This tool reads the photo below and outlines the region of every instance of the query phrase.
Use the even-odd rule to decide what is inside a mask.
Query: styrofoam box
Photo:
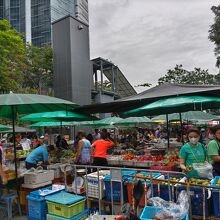
[[[100,170],[99,173],[99,185],[100,189],[98,192],[98,172],[95,172],[84,176],[85,180],[85,185],[87,189],[87,196],[89,197],[101,199],[104,198],[105,194],[104,190],[104,179],[106,175],[110,175],[110,171],[108,170]],[[99,194],[100,191],[100,196]],[[88,185],[88,189],[87,187]]]
[[[46,182],[51,181],[54,179],[54,170],[43,170],[39,171],[31,172],[24,174],[24,184],[38,184]]]

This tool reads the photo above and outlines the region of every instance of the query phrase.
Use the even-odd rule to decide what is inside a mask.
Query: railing
[[[151,196],[154,197],[154,189],[155,185],[158,185],[158,190],[161,183],[167,182],[168,191],[168,195],[169,201],[175,201],[177,196],[174,192],[174,188],[178,189],[178,187],[185,187],[188,193],[189,197],[189,201],[191,201],[191,197],[190,193],[190,189],[194,188],[198,188],[202,189],[203,207],[202,216],[200,217],[204,220],[206,219],[206,192],[211,192],[211,189],[220,190],[220,187],[216,186],[207,186],[195,184],[190,184],[187,177],[184,173],[180,172],[166,171],[156,170],[127,168],[115,167],[93,166],[75,165],[71,164],[67,164],[64,168],[65,178],[65,184],[67,188],[66,175],[66,169],[67,167],[71,168],[74,176],[78,176],[77,169],[85,169],[85,174],[84,176],[87,180],[90,170],[97,171],[98,193],[98,210],[100,214],[102,211],[102,201],[103,201],[101,193],[100,178],[100,171],[106,170],[110,171],[111,175],[110,182],[110,192],[113,192],[113,182],[115,181],[120,182],[120,190],[121,188],[120,197],[120,202],[116,204],[122,206],[124,203],[124,196],[123,187],[124,181],[122,181],[122,176],[120,175],[121,171],[134,171],[137,173],[130,175],[132,174],[124,174],[123,176],[131,177],[134,183],[136,179],[140,179],[144,180],[145,204],[147,204],[147,198],[146,194],[147,192],[146,187],[151,187]],[[111,201],[105,204],[111,204],[111,211],[112,215],[115,214],[114,206],[115,202],[113,197],[113,193],[111,193]],[[86,181],[86,191],[85,195],[86,195],[87,204],[89,204],[90,197],[88,195],[88,191],[89,187],[88,185],[88,181]],[[179,177],[185,180],[185,182],[180,182],[172,181],[171,178],[175,176]],[[154,174],[159,173],[167,177],[167,179],[154,178]],[[146,172],[150,174],[146,177],[142,176],[138,176],[136,175],[141,172]],[[193,219],[192,218],[191,202],[189,204],[189,219]],[[75,192],[77,192],[77,187],[75,187]],[[132,202],[133,206],[134,208],[134,202]],[[159,189],[158,193],[159,195]]]

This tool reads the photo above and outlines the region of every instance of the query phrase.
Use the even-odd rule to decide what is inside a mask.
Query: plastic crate
[[[175,165],[170,166],[166,165],[168,166],[163,165],[165,166],[159,165],[154,165],[150,167],[150,170],[155,170],[170,171],[176,171],[177,170],[177,166]]]
[[[174,201],[176,200],[176,196],[175,183],[172,183],[170,187],[170,193],[171,197],[170,199],[169,192],[169,188],[168,184],[166,185],[162,184],[162,182],[160,182],[162,181],[158,182],[158,184],[153,184],[153,197],[159,197],[167,201],[173,200]],[[163,179],[166,180],[168,179],[168,176],[164,176],[163,177],[162,179],[160,177],[160,181],[161,180]],[[169,176],[171,178],[180,178],[177,176]]]
[[[85,182],[85,186],[87,189],[87,195],[88,197],[97,198],[99,199],[98,184],[98,172],[95,172],[84,176]],[[110,175],[110,171],[100,170],[99,173],[99,179],[100,195],[100,199],[104,198],[105,195],[104,190],[104,179],[106,175]],[[88,185],[88,189],[87,187]]]
[[[121,201],[121,182],[113,181],[112,182],[113,195],[111,197],[111,189],[111,178],[112,177],[108,176],[107,177],[106,176],[104,180],[105,186],[105,197],[107,201],[111,201],[112,198],[110,198],[113,196],[113,201]],[[124,179],[122,182],[123,190],[123,200],[126,201],[127,201],[127,187],[126,180],[128,179]]]
[[[214,216],[216,217],[220,217],[220,194],[218,189],[213,189],[212,192],[213,202],[214,212]],[[216,176],[211,183],[211,185],[217,186],[216,185],[217,181],[220,180],[220,176]]]
[[[28,204],[28,220],[46,220],[47,208],[47,207],[46,203],[44,199],[34,198],[36,197],[27,196]]]
[[[127,191],[128,201],[132,206],[133,202],[133,187],[134,185],[132,177],[128,178],[127,187]],[[140,201],[139,206],[144,207],[146,205],[145,202],[145,195],[143,195]],[[158,173],[152,173],[152,179],[153,178],[157,178],[162,174]],[[151,174],[150,172],[141,172],[137,174],[141,174],[145,176],[150,176]],[[150,180],[146,180],[146,183],[150,184],[151,182]],[[140,177],[135,178],[138,180],[142,178]],[[143,179],[143,183],[145,182]]]
[[[48,212],[49,214],[61,216],[67,218],[71,218],[76,215],[85,210],[85,197],[79,196],[64,192],[61,192],[50,196],[48,196],[46,197],[48,208]]]
[[[189,189],[191,197],[191,205],[192,215],[199,216],[203,216],[203,190],[202,188],[190,187]],[[205,199],[205,207],[206,217],[210,216],[211,204],[211,200]],[[187,190],[186,186],[176,187],[177,192],[177,196],[179,192],[183,190]],[[206,190],[205,197],[208,198],[208,193]]]
[[[83,220],[87,219],[89,213],[89,209],[87,209],[85,210],[79,214],[71,218],[66,218],[54,215],[48,214],[47,215],[47,220]]]
[[[162,209],[162,208],[151,206],[145,206],[144,210],[143,210],[141,215],[140,218],[142,220],[150,220],[154,219],[154,218]],[[181,220],[188,220],[188,215],[186,215],[184,219]]]

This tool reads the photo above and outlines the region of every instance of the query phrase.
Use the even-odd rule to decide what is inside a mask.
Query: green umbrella
[[[26,127],[15,126],[15,132],[18,133],[33,133],[37,131],[35,129],[31,129]],[[13,133],[13,131],[12,127],[8,127],[10,128],[4,131],[1,132],[3,133]]]
[[[124,119],[119,120],[119,121],[113,124],[116,126],[137,126],[143,124],[145,124],[150,122],[152,121],[148,118],[144,116],[142,117],[131,117]]]
[[[58,122],[53,121],[51,122],[39,122],[29,125],[29,127],[58,127],[60,126],[60,122],[56,121]],[[62,122],[62,125],[65,126],[76,126],[81,124],[83,122]]]
[[[185,121],[189,121],[206,120],[210,120],[217,119],[218,117],[209,113],[204,112],[200,111],[190,111],[182,113],[182,120]],[[174,114],[169,114],[168,117],[169,121],[175,121],[180,120],[180,117],[178,113],[172,113]],[[166,121],[166,115],[162,115],[155,117],[150,120],[152,121]]]
[[[66,110],[71,109],[74,107],[78,106],[78,105],[72,102],[57,98],[48,96],[32,94],[16,94],[11,92],[8,94],[4,94],[0,95],[0,117],[11,118],[12,120],[13,139],[14,145],[15,165],[16,179],[17,177],[17,172],[16,153],[16,149],[15,130],[15,126],[16,116],[19,114],[28,114],[36,112],[44,112],[49,111]]]
[[[5,125],[0,124],[0,132],[8,131],[9,130],[13,128]]]
[[[35,113],[27,115],[18,119],[21,121],[39,122],[50,122],[55,121],[53,122],[61,121],[59,122],[70,121],[74,121],[87,120],[92,118],[92,116],[84,114],[71,111],[64,111],[65,110],[61,111],[45,112],[39,113]],[[64,125],[63,122],[62,125]]]
[[[113,125],[121,120],[121,118],[119,117],[107,117],[109,118],[105,118],[101,120],[95,121],[92,123],[92,126],[101,126],[99,127],[103,126],[106,126]]]
[[[152,115],[169,114],[177,112],[183,112],[193,110],[200,110],[200,111],[205,109],[218,108],[220,107],[220,98],[213,97],[197,96],[177,96],[179,97],[175,97],[164,99],[162,99],[147,105],[128,111],[123,114],[126,116],[135,116]]]

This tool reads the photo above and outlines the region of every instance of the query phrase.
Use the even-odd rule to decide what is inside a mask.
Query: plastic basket
[[[203,216],[203,190],[204,189],[195,187],[191,187],[189,188],[191,199],[191,205],[192,215],[199,216]],[[211,200],[205,199],[205,207],[206,217],[210,216],[211,204]],[[180,191],[184,190],[187,190],[186,186],[176,187],[177,193],[177,195]],[[208,198],[208,193],[206,190],[205,197],[206,198]]]
[[[68,218],[70,218],[78,214],[84,210],[85,206],[85,197],[71,194],[63,191],[53,195],[47,196],[44,198],[47,200],[48,210],[49,213],[52,214]]]
[[[170,188],[170,196],[169,194],[169,190],[168,181],[167,184],[167,185],[162,184],[161,180],[160,182],[157,183],[159,184],[153,184],[153,196],[155,197],[159,197],[167,201],[173,200],[174,201],[176,200],[176,196],[175,183],[171,183]],[[168,179],[168,176],[163,176],[165,177],[163,179],[167,181]],[[177,176],[169,176],[171,178],[180,178]],[[171,199],[170,197],[171,194]]]
[[[141,215],[140,218],[142,220],[150,220],[154,219],[154,218],[162,209],[162,208],[151,206],[145,206],[144,210],[143,210]],[[187,214],[183,220],[188,220],[188,216]]]
[[[28,220],[45,220],[46,218],[47,211],[47,207],[46,203],[44,199],[34,198],[36,197],[27,196],[28,204]]]
[[[65,189],[55,190],[57,191],[52,191],[52,186],[50,186],[37,190],[30,192],[30,195],[33,197],[40,199],[45,199],[46,196],[55,194],[64,190]],[[41,195],[41,191],[42,192],[45,191],[45,195]]]
[[[220,217],[220,194],[218,189],[213,189],[212,192],[213,199],[214,215],[216,217]],[[216,176],[213,180],[211,184],[212,185],[216,186],[217,185],[217,181],[220,180],[220,176]],[[219,187],[219,184],[218,185]]]
[[[87,209],[85,210],[79,214],[71,218],[66,218],[54,215],[48,214],[47,215],[47,220],[83,220],[87,219],[89,211],[89,209]]]
[[[176,165],[168,166],[163,165],[165,166],[159,165],[154,165],[150,167],[150,170],[155,170],[170,171],[176,171],[177,170],[177,166]]]

